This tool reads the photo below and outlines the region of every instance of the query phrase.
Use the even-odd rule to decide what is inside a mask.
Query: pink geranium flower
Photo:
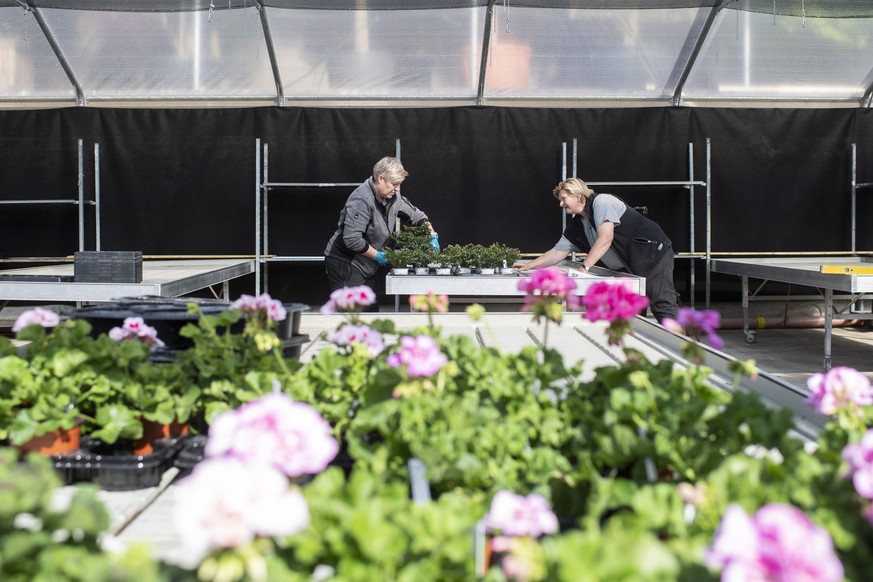
[[[259,296],[254,296],[243,294],[239,299],[232,303],[231,307],[242,312],[247,319],[261,319],[270,320],[276,322],[285,320],[287,317],[287,311],[281,302],[272,298],[269,294],[264,293]]]
[[[153,349],[165,346],[164,342],[158,338],[157,332],[155,328],[146,324],[142,317],[128,317],[123,322],[122,326],[118,326],[114,327],[108,332],[108,336],[115,341],[122,341],[130,339],[136,339],[148,345]]]
[[[306,474],[316,474],[324,470],[335,457],[338,451],[337,441],[331,434],[331,427],[316,410],[307,404],[294,401],[285,394],[274,393],[245,404],[237,409],[221,413],[211,424],[205,449],[206,457],[226,456],[246,461],[255,461],[272,465],[290,477],[297,477]]]
[[[387,363],[394,368],[404,366],[409,377],[429,377],[435,375],[448,361],[446,356],[442,354],[436,342],[432,337],[425,335],[420,335],[416,337],[404,336],[400,339],[400,350],[387,358]]]
[[[289,487],[288,479],[273,467],[258,463],[244,463],[237,458],[207,459],[196,465],[191,474],[174,487],[175,503],[173,519],[188,558],[196,565],[213,549],[234,548],[248,543],[259,537],[288,536],[304,530],[309,524],[310,516],[307,503],[298,489]]]
[[[816,373],[807,380],[807,386],[811,393],[804,402],[824,415],[831,416],[841,411],[860,418],[864,415],[861,407],[873,405],[873,388],[869,379],[863,374],[849,367],[842,366],[833,368],[825,373]]]
[[[562,319],[563,311],[560,302],[565,302],[568,310],[578,310],[580,303],[580,297],[573,292],[577,287],[576,282],[561,270],[554,267],[533,270],[530,278],[521,280],[517,285],[517,289],[526,293],[522,310],[533,313],[536,322],[542,318],[560,324]]]
[[[359,312],[365,307],[373,304],[376,300],[375,294],[371,288],[365,285],[346,287],[333,291],[328,302],[319,310],[324,314],[330,314],[338,312]]]
[[[364,345],[368,350],[371,357],[375,357],[385,349],[385,346],[382,334],[370,327],[365,325],[346,324],[329,336],[329,341],[340,347],[345,347],[357,343]]]
[[[742,580],[775,581],[804,580],[820,582],[837,582],[842,580],[844,573],[842,565],[835,553],[831,538],[825,530],[817,526],[800,510],[790,505],[773,503],[761,507],[752,518],[739,505],[730,505],[723,516],[712,545],[708,550],[705,561],[709,567],[722,571],[721,580]]]
[[[583,302],[586,309],[585,318],[592,322],[603,321],[612,322],[618,320],[629,320],[645,310],[649,303],[648,298],[637,294],[621,283],[597,282],[590,286],[584,297]]]
[[[860,442],[847,445],[842,452],[842,457],[849,463],[849,475],[852,479],[856,492],[865,499],[873,499],[873,430],[868,430],[863,436]]]
[[[12,332],[17,332],[31,325],[38,325],[45,328],[49,328],[56,327],[60,322],[60,318],[58,314],[52,311],[39,307],[34,308],[23,312],[16,318],[12,328]]]
[[[493,531],[497,531],[506,536],[530,536],[535,538],[545,534],[555,533],[558,529],[558,521],[547,500],[541,495],[534,493],[525,497],[506,490],[501,490],[496,493],[493,499],[488,514],[484,517],[485,526]]]

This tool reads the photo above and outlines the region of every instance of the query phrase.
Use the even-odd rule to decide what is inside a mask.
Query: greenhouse
[[[873,3],[852,0],[0,0],[0,514],[0,579],[15,581],[417,581],[864,580],[873,564],[873,341],[868,337],[873,316]]]

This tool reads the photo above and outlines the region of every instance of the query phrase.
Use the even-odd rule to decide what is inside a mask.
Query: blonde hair
[[[400,160],[394,157],[386,156],[380,160],[374,165],[373,172],[373,178],[376,179],[381,175],[389,182],[395,184],[399,184],[408,176],[408,172],[404,168]]]
[[[560,191],[567,191],[572,196],[580,200],[583,198],[587,199],[596,192],[587,186],[584,181],[577,178],[570,178],[556,185],[553,191],[554,197],[560,199]]]

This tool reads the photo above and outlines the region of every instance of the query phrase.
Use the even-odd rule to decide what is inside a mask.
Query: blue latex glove
[[[432,247],[438,251],[440,250],[440,246],[438,240],[438,235],[436,232],[432,232],[434,233],[431,233],[430,244]]]
[[[382,266],[388,266],[389,262],[384,251],[378,251],[374,258],[377,263]]]

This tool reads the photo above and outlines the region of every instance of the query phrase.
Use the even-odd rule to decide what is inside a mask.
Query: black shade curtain
[[[692,146],[694,179],[706,181],[706,140],[711,146],[712,242],[713,251],[759,252],[848,251],[851,245],[852,143],[858,147],[857,182],[873,182],[873,112],[856,109],[708,109],[686,108],[572,109],[462,107],[458,108],[374,109],[271,108],[182,110],[80,108],[0,112],[0,200],[34,202],[1,205],[0,251],[5,257],[66,256],[78,250],[78,205],[36,202],[79,199],[79,139],[82,143],[82,190],[87,201],[94,201],[98,161],[101,202],[101,249],[143,251],[146,255],[254,254],[258,141],[267,146],[269,182],[362,183],[380,156],[393,155],[399,139],[401,158],[410,173],[402,192],[431,216],[443,244],[501,242],[528,252],[544,252],[560,238],[562,214],[551,192],[566,172],[572,174],[574,139],[578,177],[591,182],[680,181],[689,179],[689,142]],[[351,187],[271,188],[267,213],[270,254],[294,256],[320,256]],[[642,207],[667,231],[679,253],[691,248],[689,194],[687,188],[638,185],[594,189],[618,194],[630,204]],[[857,201],[857,250],[873,249],[870,188],[860,188]],[[695,197],[695,247],[705,250],[705,188],[697,187]],[[95,248],[94,205],[84,206],[86,249]]]

